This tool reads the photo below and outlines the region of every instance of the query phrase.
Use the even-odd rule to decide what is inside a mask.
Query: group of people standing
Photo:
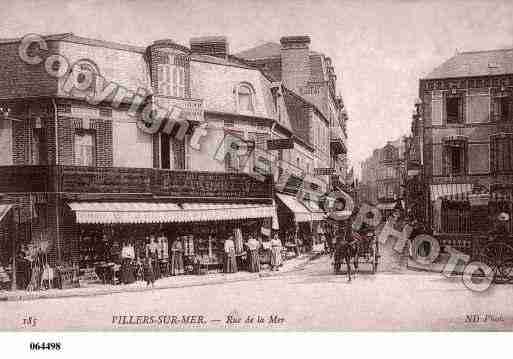
[[[244,245],[246,252],[246,264],[248,272],[259,272],[261,268],[260,255],[260,248],[264,245],[256,239],[256,236],[251,235]],[[238,271],[238,267],[236,245],[234,236],[230,236],[224,243],[224,258],[223,269],[225,273],[234,273]],[[270,268],[274,271],[278,270],[283,261],[282,256],[282,243],[277,234],[276,233],[269,243],[270,251]]]

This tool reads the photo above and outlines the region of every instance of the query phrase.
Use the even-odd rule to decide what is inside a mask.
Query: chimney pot
[[[309,36],[287,36],[281,38],[280,41],[282,48],[293,47],[308,47],[311,41]]]
[[[196,53],[201,54],[223,58],[227,57],[229,53],[229,44],[227,38],[224,36],[205,36],[203,37],[196,37],[190,39],[190,45],[191,51]]]

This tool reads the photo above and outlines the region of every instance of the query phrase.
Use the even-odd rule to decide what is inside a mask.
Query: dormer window
[[[238,112],[243,113],[254,113],[255,109],[255,105],[254,92],[249,84],[241,84],[237,86],[236,93],[237,100]]]

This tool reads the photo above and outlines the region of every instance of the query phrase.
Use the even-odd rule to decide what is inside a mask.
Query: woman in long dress
[[[172,243],[171,250],[171,275],[175,276],[184,273],[183,250],[183,248],[181,240],[177,239]]]
[[[149,285],[153,286],[155,281],[155,277],[153,269],[152,260],[149,256],[144,259],[143,269],[144,275],[144,279],[146,282],[148,287]]]
[[[279,266],[281,266],[282,262],[282,253],[281,255],[282,248],[282,244],[277,234],[273,237],[273,238],[270,243],[271,249],[271,270],[279,270]]]
[[[237,265],[235,251],[235,244],[233,238],[233,236],[231,236],[225,241],[224,246],[225,259],[224,266],[224,272],[227,273],[233,273],[237,272]]]
[[[251,272],[259,272],[260,270],[260,260],[258,252],[259,246],[260,245],[258,241],[252,236],[251,235],[246,244],[246,245],[248,249],[248,271]]]

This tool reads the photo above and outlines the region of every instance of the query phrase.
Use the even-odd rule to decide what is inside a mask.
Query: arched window
[[[250,85],[242,83],[244,84],[239,84],[236,90],[237,104],[238,108],[238,112],[245,113],[254,113],[255,106],[254,101],[254,92]]]

